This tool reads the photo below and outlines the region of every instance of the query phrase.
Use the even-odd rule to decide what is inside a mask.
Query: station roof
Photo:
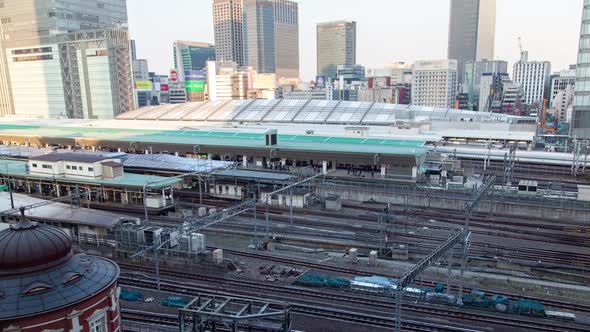
[[[213,173],[214,176],[227,177],[246,179],[260,180],[273,181],[288,181],[294,178],[292,175],[283,173],[266,172],[256,171],[252,171],[237,169],[226,169],[228,170],[217,171]]]
[[[111,158],[99,155],[95,155],[75,153],[50,153],[48,154],[42,155],[30,158],[32,160],[39,161],[52,162],[65,161],[72,162],[89,163],[93,163],[98,162],[104,160],[111,159]]]
[[[423,118],[433,120],[451,120],[457,118],[467,118],[471,121],[490,122],[488,121],[505,122],[519,118],[514,116],[484,112],[476,112],[447,108],[438,108],[425,106],[364,102],[319,100],[260,100],[220,100],[209,102],[174,104],[169,104],[145,107],[119,115],[116,119],[125,120],[196,121],[280,123],[334,124],[355,125],[394,125],[399,121],[405,121]]]
[[[107,128],[78,127],[60,126],[22,126],[11,124],[0,124],[0,133],[7,135],[41,137],[106,140],[133,143],[155,143],[170,144],[203,145],[224,147],[269,148],[265,143],[264,133],[253,133],[229,131],[179,130],[161,130],[139,129]],[[270,148],[304,151],[346,153],[358,153],[411,156],[423,156],[426,152],[425,141],[403,140],[396,140],[380,138],[363,138],[308,135],[284,135],[278,134],[278,144]]]
[[[136,168],[172,171],[199,172],[210,172],[214,170],[228,167],[234,163],[229,162],[203,159],[199,159],[180,157],[163,154],[152,154],[148,155],[142,154],[129,154],[124,157],[123,163],[125,167]]]
[[[82,178],[58,176],[54,176],[49,174],[43,174],[37,173],[33,174],[28,171],[28,162],[16,160],[4,160],[0,162],[0,174],[7,174],[10,176],[16,176],[43,179],[49,179],[64,182],[100,185],[106,185],[116,187],[141,187],[147,184],[151,188],[163,188],[173,185],[182,181],[181,179],[156,176],[152,176],[130,173],[126,173],[121,177],[114,179],[102,179]]]
[[[121,220],[127,216],[110,212],[85,208],[73,207],[67,204],[57,202],[26,211],[27,217],[34,218],[54,220],[59,220],[66,223],[107,228],[109,229],[115,227]],[[41,203],[47,201],[42,199],[23,194],[13,193],[14,205],[17,208],[34,204]],[[7,192],[0,192],[0,211],[4,211],[11,210],[10,194]],[[17,217],[21,214],[17,210],[12,214]]]

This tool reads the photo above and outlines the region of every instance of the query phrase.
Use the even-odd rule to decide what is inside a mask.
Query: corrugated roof
[[[27,211],[27,215],[33,218],[56,220],[62,220],[67,223],[82,225],[112,228],[117,225],[121,218],[127,217],[124,215],[105,211],[83,208],[73,207],[67,204],[57,202]],[[15,207],[27,206],[38,203],[45,202],[45,200],[27,195],[15,193],[13,193]],[[11,210],[10,195],[8,192],[0,192],[0,211],[4,211]],[[17,216],[20,214],[16,211],[13,215]]]

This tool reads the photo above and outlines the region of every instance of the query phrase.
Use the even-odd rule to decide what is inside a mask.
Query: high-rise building
[[[572,120],[570,136],[587,139],[590,138],[590,0],[584,0],[584,5],[581,26],[579,49],[576,73],[575,93]]]
[[[278,80],[299,78],[299,31],[298,8],[297,2],[290,0],[243,0],[243,19],[244,53],[245,65],[252,67],[257,73],[276,73]]]
[[[213,7],[214,32],[216,60],[221,61],[235,62],[240,66],[244,66],[244,58],[243,19],[243,11],[242,0],[214,0]]]
[[[551,75],[551,91],[549,101],[551,102],[551,106],[553,106],[552,102],[559,92],[565,90],[569,87],[574,87],[576,78],[576,65],[571,65],[568,70],[563,70],[555,74]]]
[[[524,94],[523,97],[523,102],[527,105],[531,106],[532,105],[542,106],[545,98],[548,98],[550,82],[551,64],[547,61],[528,61],[528,52],[524,51],[521,55],[521,59],[513,65],[513,81],[521,86]]]
[[[469,104],[469,109],[474,110],[479,107],[478,102],[480,99],[480,87],[483,74],[508,74],[508,62],[500,60],[491,60],[484,59],[480,61],[467,61],[465,65],[465,79],[462,91],[468,94]]]
[[[573,105],[574,93],[574,85],[568,85],[565,89],[559,90],[553,98],[551,102],[552,107],[555,111],[556,119],[559,124],[565,124],[570,122],[570,113],[572,109]]]
[[[317,74],[329,78],[335,78],[337,65],[356,65],[356,22],[352,21],[337,21],[335,22],[321,23],[317,25]]]
[[[455,60],[434,60],[432,61],[417,61],[414,65],[413,72],[411,97],[413,105],[419,105],[448,108],[454,106],[457,93],[457,84],[458,62]]]
[[[93,92],[98,90],[87,90],[90,83],[84,72],[75,69],[95,65],[100,60],[109,65],[104,76],[112,81],[112,91],[121,89],[122,97],[112,96],[115,113],[123,112],[133,108],[133,101],[131,77],[130,44],[129,37],[125,27],[127,20],[126,0],[113,0],[98,3],[94,0],[62,0],[57,2],[49,0],[1,0],[0,12],[0,115],[18,114],[28,114],[38,106],[30,104],[41,102],[46,99],[44,108],[51,108],[51,112],[39,111],[38,116],[52,116],[58,114],[69,117],[80,117],[84,114],[91,114],[90,109],[82,110],[83,99],[89,100],[83,93]],[[87,34],[74,35],[80,31],[88,31]],[[48,87],[59,82],[60,86]],[[85,62],[83,55],[91,61]],[[101,84],[105,84],[109,81],[103,80]],[[120,44],[126,38],[125,45]],[[91,55],[96,50],[96,56]]]
[[[481,76],[480,85],[479,83],[480,88],[478,106],[478,110],[481,112],[501,112],[501,107],[504,82],[508,81],[509,77],[507,73],[485,73]]]
[[[179,80],[184,83],[185,79],[185,71],[204,70],[206,67],[208,61],[215,61],[216,57],[216,50],[215,46],[207,43],[203,43],[187,41],[181,41],[179,40],[174,42],[173,48],[174,66],[178,74]]]
[[[459,84],[465,83],[465,65],[467,61],[477,61],[494,58],[496,14],[496,0],[451,0],[450,19],[448,54],[448,59],[458,60]]]
[[[134,39],[132,39],[130,40],[130,44],[131,50],[130,48],[131,54],[131,59],[133,60],[137,60],[137,58],[136,43]]]

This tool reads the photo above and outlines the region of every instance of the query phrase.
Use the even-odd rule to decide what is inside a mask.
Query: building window
[[[43,164],[42,167],[44,169],[52,169],[52,165]]]
[[[11,23],[11,18],[9,17],[3,17],[5,18],[1,18],[0,21],[3,24],[7,24]]]
[[[93,167],[88,167],[88,171],[91,172],[93,172],[94,171]]]
[[[106,318],[104,314],[101,317],[90,322],[90,332],[107,332]]]
[[[66,169],[69,169],[67,170],[71,169],[71,166],[70,165],[66,165]]]
[[[32,166],[33,168],[37,168],[39,166],[35,163],[33,163]]]

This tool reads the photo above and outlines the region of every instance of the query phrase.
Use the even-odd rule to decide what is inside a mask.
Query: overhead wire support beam
[[[19,213],[22,208],[26,211],[64,201],[82,197],[94,193],[101,191],[97,189],[89,191],[76,193],[69,195],[56,198],[20,207],[0,212],[0,215],[9,215]]]

